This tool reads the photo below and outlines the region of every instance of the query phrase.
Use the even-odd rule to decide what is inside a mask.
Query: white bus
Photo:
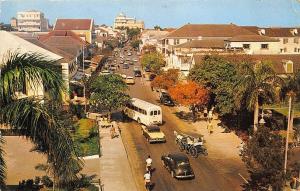
[[[162,112],[161,107],[153,104],[136,98],[132,98],[132,102],[125,107],[124,112],[128,117],[132,119],[138,121],[136,122],[149,126],[147,125],[156,124],[162,124]]]

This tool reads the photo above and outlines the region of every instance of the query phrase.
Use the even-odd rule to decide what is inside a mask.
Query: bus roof
[[[145,101],[137,98],[132,98],[132,104],[135,106],[144,108],[151,109],[149,108],[161,110],[161,107],[151,103]]]

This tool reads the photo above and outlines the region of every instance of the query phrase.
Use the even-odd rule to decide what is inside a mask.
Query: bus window
[[[160,115],[160,109],[158,112],[158,115]]]
[[[150,114],[150,116],[153,116],[153,111],[151,111]]]
[[[154,115],[157,115],[157,111],[154,111]]]

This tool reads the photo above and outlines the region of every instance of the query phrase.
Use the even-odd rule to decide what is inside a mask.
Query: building
[[[279,50],[280,54],[300,54],[300,41],[299,43],[300,35],[300,28],[298,28],[286,27],[288,28],[278,27],[261,28],[254,26],[244,26],[244,28],[254,33],[262,36],[266,36],[274,38],[278,40],[279,40]]]
[[[160,52],[162,51],[162,47],[160,41],[163,38],[170,33],[169,31],[159,30],[145,30],[141,33],[141,37],[140,38],[142,42],[140,45],[140,50],[142,50],[144,46],[151,45],[151,46],[155,46],[158,52]]]
[[[18,12],[17,15],[17,25],[18,31],[25,32],[39,32],[48,31],[48,20],[44,17],[44,13],[34,10],[29,10],[31,11],[26,11]]]
[[[114,19],[113,29],[114,27],[114,29],[123,28],[127,28],[131,29],[133,28],[144,29],[144,21],[140,20],[136,20],[135,18],[127,17],[125,14],[121,13]]]
[[[87,42],[91,44],[93,44],[96,36],[94,32],[94,24],[93,19],[57,19],[54,25],[53,30],[56,31],[71,31],[76,34],[82,39]]]
[[[10,24],[13,29],[16,30],[18,29],[17,20],[15,17],[12,17],[10,21]]]

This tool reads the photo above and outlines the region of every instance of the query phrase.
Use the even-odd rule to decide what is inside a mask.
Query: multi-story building
[[[161,52],[162,47],[160,41],[160,40],[170,33],[169,31],[159,30],[144,30],[142,33],[140,38],[142,42],[140,45],[140,50],[142,50],[144,46],[150,45],[155,46],[158,52]]]
[[[114,29],[123,28],[127,28],[131,29],[133,28],[144,29],[144,21],[140,20],[136,20],[135,18],[127,17],[125,14],[121,13],[114,19],[114,26],[113,24]]]
[[[10,21],[10,24],[13,29],[17,30],[18,29],[17,20],[15,17],[12,17]]]
[[[72,31],[85,41],[91,44],[95,42],[94,41],[96,37],[94,30],[94,24],[93,19],[57,19],[53,29],[55,31]]]
[[[40,12],[42,11],[31,10],[30,11],[26,11],[18,12],[17,15],[17,21],[18,31],[25,32],[39,32],[48,31],[48,20],[44,17],[44,13]]]
[[[287,28],[279,27],[261,28],[254,26],[244,26],[244,28],[254,33],[258,34],[262,36],[266,36],[274,38],[279,40],[279,47],[278,47],[280,54],[300,54],[300,28],[293,28],[289,27]]]

